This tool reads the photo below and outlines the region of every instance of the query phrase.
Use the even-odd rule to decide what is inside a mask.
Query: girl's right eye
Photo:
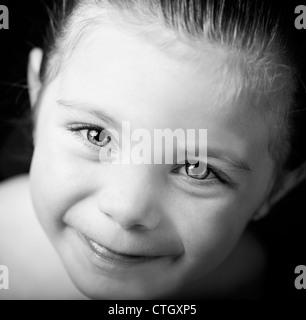
[[[91,143],[99,147],[104,147],[111,142],[112,139],[110,135],[104,129],[100,130],[95,130],[97,129],[91,130],[85,129],[87,130],[81,130],[80,133]]]
[[[92,151],[97,152],[98,152],[103,148],[109,145],[109,144],[113,144],[116,142],[112,140],[112,135],[105,129],[104,128],[86,124],[72,124],[67,127],[67,129],[75,135],[78,140]]]

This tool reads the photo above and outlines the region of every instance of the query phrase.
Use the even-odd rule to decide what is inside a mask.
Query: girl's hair
[[[127,22],[131,27],[136,26],[137,33],[152,34],[157,31],[156,44],[173,51],[178,43],[187,43],[189,48],[196,44],[197,53],[207,43],[217,48],[225,48],[230,53],[239,57],[242,82],[236,92],[243,92],[243,87],[258,96],[256,105],[268,122],[270,129],[269,151],[281,170],[292,170],[305,163],[306,155],[303,149],[302,139],[306,136],[304,131],[305,117],[302,106],[305,99],[305,88],[303,84],[304,68],[302,46],[291,40],[294,27],[294,11],[290,10],[288,15],[288,7],[282,5],[279,1],[265,0],[118,0],[61,0],[50,13],[51,21],[46,38],[41,73],[41,81],[46,82],[53,78],[65,64],[73,50],[88,28],[101,27],[110,20],[119,23]]]

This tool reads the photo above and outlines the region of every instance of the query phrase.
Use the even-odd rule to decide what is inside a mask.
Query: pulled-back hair
[[[155,39],[156,43],[174,54],[174,49],[178,44],[183,43],[199,53],[205,44],[210,44],[215,47],[227,50],[229,54],[238,55],[240,63],[240,70],[242,81],[236,92],[240,93],[245,89],[252,91],[257,97],[256,106],[264,117],[270,128],[271,136],[268,148],[277,165],[280,170],[293,170],[305,162],[306,157],[302,142],[304,135],[304,112],[299,110],[303,108],[304,94],[301,59],[297,58],[297,48],[290,39],[290,33],[286,28],[291,22],[286,15],[286,7],[282,7],[279,2],[275,4],[271,1],[263,0],[118,0],[61,0],[51,12],[51,23],[46,37],[41,75],[42,82],[46,82],[54,78],[64,65],[79,40],[86,34],[86,30],[91,27],[102,27],[110,21],[117,23],[127,23],[139,33],[146,34],[157,32]]]

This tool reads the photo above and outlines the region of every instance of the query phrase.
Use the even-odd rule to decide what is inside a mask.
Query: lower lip
[[[95,258],[97,258],[99,262],[106,263],[109,265],[118,266],[133,266],[150,262],[161,258],[159,257],[134,256],[122,255],[114,252],[105,247],[104,247],[85,236],[81,234],[80,235],[83,241],[91,251]]]

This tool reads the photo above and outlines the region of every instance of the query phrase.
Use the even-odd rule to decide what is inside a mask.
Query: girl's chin
[[[157,257],[147,259],[143,257],[120,257],[111,252],[93,245],[90,240],[76,232],[69,232],[63,240],[61,244],[65,243],[65,250],[60,250],[67,269],[73,281],[79,290],[88,297],[92,299],[104,300],[113,299],[152,299],[168,295],[178,287],[178,277],[174,276],[177,271],[176,259],[171,256]]]

